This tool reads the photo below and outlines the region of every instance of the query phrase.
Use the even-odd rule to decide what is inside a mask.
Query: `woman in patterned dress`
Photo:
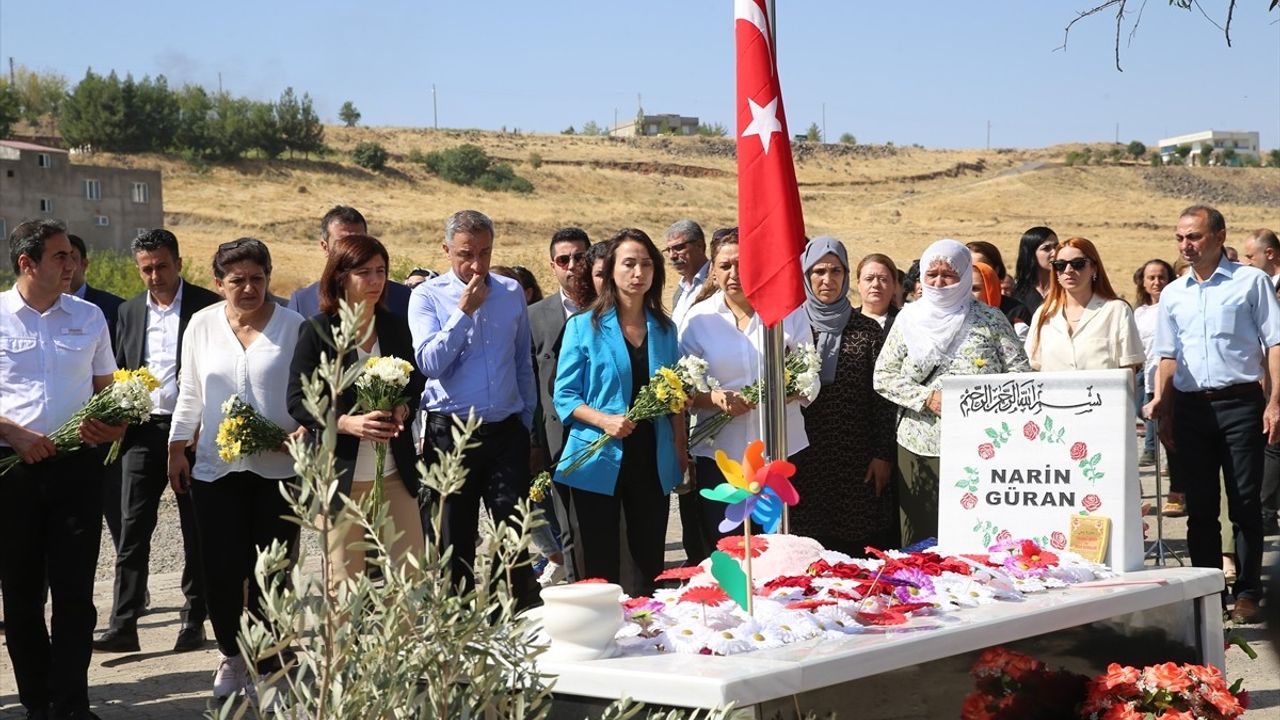
[[[872,385],[872,372],[885,335],[874,318],[854,311],[848,298],[850,283],[847,251],[841,242],[828,236],[812,239],[802,257],[808,299],[806,305],[816,347],[822,359],[822,394],[803,410],[810,447],[793,458],[801,502],[790,510],[791,531],[819,540],[824,547],[853,555],[863,555],[867,546],[882,548],[896,547],[898,532],[892,495],[888,488],[896,455],[893,427],[896,406],[876,393]]]
[[[938,483],[940,444],[941,378],[947,375],[972,375],[1030,371],[1027,357],[1009,322],[998,309],[973,300],[970,284],[972,259],[969,249],[954,240],[942,239],[929,246],[921,257],[922,298],[904,307],[887,338],[874,369],[873,382],[876,392],[903,408],[897,430],[899,470],[898,501],[903,544],[911,544],[936,535],[938,524]]]

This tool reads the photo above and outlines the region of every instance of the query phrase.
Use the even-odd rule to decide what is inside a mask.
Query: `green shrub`
[[[538,152],[531,152],[528,157],[528,164],[535,170],[539,169],[543,163],[543,158]]]
[[[356,164],[369,170],[380,171],[385,168],[389,156],[385,148],[376,142],[365,141],[357,144],[351,156]]]
[[[1161,154],[1157,152],[1152,152],[1149,159],[1151,167],[1160,167],[1164,165],[1164,163]]]
[[[510,165],[503,163],[494,163],[483,149],[473,144],[464,144],[457,147],[428,153],[423,161],[427,170],[447,181],[458,185],[473,186],[492,191],[510,191],[522,193],[533,192],[532,182],[515,174]]]
[[[104,250],[99,252],[91,250],[89,256],[90,264],[86,274],[86,282],[92,287],[107,291],[126,299],[134,296],[144,289],[135,260],[132,255],[122,252]]]

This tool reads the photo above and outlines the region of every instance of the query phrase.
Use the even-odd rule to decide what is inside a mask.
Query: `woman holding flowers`
[[[214,697],[224,697],[251,685],[237,641],[248,581],[248,611],[262,618],[260,589],[252,578],[258,550],[277,540],[291,546],[297,543],[299,527],[285,519],[291,510],[281,492],[295,481],[294,462],[283,446],[251,454],[258,444],[246,441],[238,452],[218,447],[218,435],[226,436],[223,407],[234,405],[233,396],[253,410],[258,420],[252,426],[269,428],[275,441],[300,427],[289,414],[286,401],[289,369],[302,320],[298,314],[267,300],[272,266],[267,245],[251,237],[220,244],[211,263],[216,287],[225,299],[192,315],[184,336],[179,392],[169,435],[168,475],[175,492],[192,492],[210,619],[221,655],[214,680]],[[189,466],[184,450],[196,437],[194,467]],[[262,673],[273,671],[273,661],[257,668]]]
[[[609,243],[601,293],[590,309],[567,320],[557,368],[553,400],[568,434],[554,480],[570,488],[571,513],[577,517],[583,561],[578,577],[620,581],[619,524],[625,516],[628,545],[644,585],[624,589],[633,596],[650,594],[654,578],[662,572],[670,492],[679,482],[687,462],[682,393],[663,383],[658,393],[677,409],[637,423],[626,416],[656,372],[676,365],[678,357],[675,329],[662,306],[664,271],[660,251],[643,231],[629,227],[618,232]],[[588,452],[604,436],[611,438],[596,452]]]
[[[791,531],[819,540],[824,547],[860,557],[865,547],[888,548],[897,546],[896,512],[889,486],[896,454],[893,430],[895,406],[877,394],[872,385],[872,373],[885,336],[877,320],[854,311],[849,299],[850,277],[846,248],[840,241],[828,236],[811,239],[801,260],[805,275],[806,311],[813,329],[813,336],[821,361],[821,395],[803,411],[810,447],[794,458],[798,476],[803,477],[803,501],[791,509]]]
[[[941,378],[948,375],[974,375],[1029,371],[1027,358],[1008,320],[999,309],[974,300],[971,282],[972,256],[968,248],[952,239],[942,239],[929,246],[921,257],[922,299],[905,306],[887,337],[872,376],[876,392],[903,408],[897,428],[899,476],[897,489],[902,542],[909,545],[937,535],[941,397]]]
[[[742,458],[749,442],[759,439],[760,415],[747,389],[761,379],[760,322],[741,285],[739,273],[738,234],[734,232],[712,240],[710,248],[710,273],[697,301],[682,320],[679,332],[681,353],[703,358],[709,365],[708,374],[720,382],[720,387],[693,397],[695,424],[719,424],[722,412],[732,418],[708,441],[697,441],[690,449],[696,463],[696,484],[699,489],[713,489],[726,482],[715,460],[716,449],[723,450],[729,458]],[[809,443],[799,395],[793,395],[786,406],[787,452],[792,455],[806,448]],[[782,324],[787,351],[795,351],[800,344],[811,345],[813,337],[808,316],[802,306],[785,318]],[[714,548],[722,534],[716,529],[724,515],[724,504],[700,497],[706,547]],[[816,386],[811,393],[810,402],[816,395]]]
[[[426,381],[413,365],[413,346],[406,318],[389,312],[384,305],[389,256],[379,240],[365,235],[348,235],[332,243],[319,285],[320,313],[306,321],[301,328],[289,375],[288,404],[292,418],[317,433],[321,422],[305,408],[303,382],[317,370],[322,353],[332,353],[334,330],[339,326],[339,302],[360,306],[356,346],[341,359],[344,371],[354,365],[364,367],[361,377],[338,397],[335,409],[338,433],[335,454],[339,493],[358,503],[382,487],[381,495],[389,505],[388,513],[398,534],[390,547],[393,560],[400,561],[409,554],[420,554],[424,549],[424,535],[417,502],[419,484],[413,435],[407,426]],[[349,547],[363,540],[362,527],[351,522],[340,534],[331,532],[326,539],[329,587],[333,588],[364,570],[365,549]],[[390,402],[371,401],[361,395],[376,386],[390,391],[380,397]],[[379,443],[387,449],[379,476],[377,459]],[[344,503],[336,497],[334,511],[341,511]]]

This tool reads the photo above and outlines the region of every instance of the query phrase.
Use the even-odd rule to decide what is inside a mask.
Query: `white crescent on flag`
[[[744,20],[755,26],[761,34],[763,40],[768,48],[770,41],[770,33],[767,19],[756,0],[734,0],[734,13],[735,21]]]

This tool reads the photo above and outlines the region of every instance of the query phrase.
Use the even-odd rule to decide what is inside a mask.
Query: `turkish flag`
[[[804,225],[793,161],[765,0],[734,0],[737,67],[737,135],[740,274],[745,293],[764,324],[772,327],[805,302],[800,256],[804,247]]]

